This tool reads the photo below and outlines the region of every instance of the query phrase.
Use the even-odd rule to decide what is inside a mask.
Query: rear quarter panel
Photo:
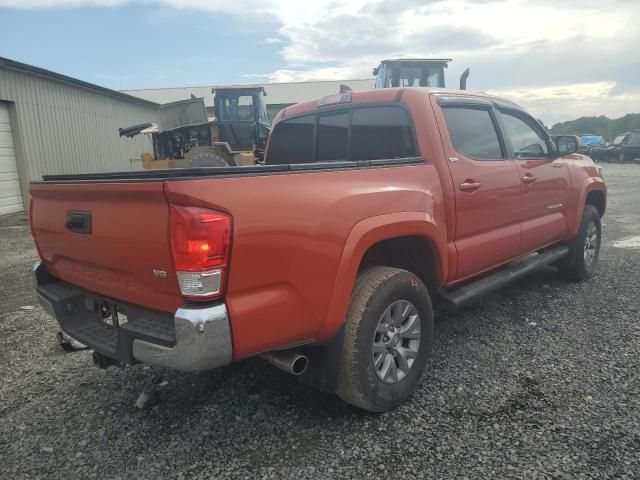
[[[441,191],[435,166],[427,164],[274,175],[237,177],[227,179],[174,181],[166,184],[165,192],[169,201],[176,204],[198,205],[230,213],[234,219],[232,248],[226,299],[231,319],[235,358],[247,356],[274,348],[312,340],[321,341],[330,338],[343,320],[355,273],[352,263],[359,263],[362,247],[342,254],[354,227],[365,219],[403,212],[422,212],[422,218],[438,224],[444,221]],[[323,330],[332,297],[337,288],[343,293],[332,311],[333,328]],[[338,270],[343,261],[349,264],[340,284],[336,284]],[[389,224],[385,235],[394,236],[402,229]]]

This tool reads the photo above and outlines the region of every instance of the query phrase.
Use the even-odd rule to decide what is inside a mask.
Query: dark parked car
[[[640,157],[640,131],[632,131],[617,136],[609,146],[599,147],[592,147],[590,150],[590,156],[595,160],[613,161],[624,162],[628,162]]]

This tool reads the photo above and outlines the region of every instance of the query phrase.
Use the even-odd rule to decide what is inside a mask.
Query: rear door
[[[55,277],[108,297],[155,309],[174,312],[182,302],[173,265],[168,236],[169,222],[168,204],[164,194],[162,181],[130,182],[118,183],[32,183],[30,190],[32,201],[30,219],[35,240],[48,272]]]
[[[569,232],[569,222],[567,216],[567,210],[571,186],[569,170],[566,161],[561,157],[555,158],[550,153],[553,148],[547,134],[538,122],[527,114],[519,110],[504,108],[499,108],[499,117],[510,158],[516,163],[523,193],[522,234],[521,254],[525,254],[566,238]]]
[[[456,213],[455,242],[458,257],[457,280],[472,276],[519,256],[521,236],[520,224],[522,209],[520,180],[518,171],[513,161],[507,159],[505,147],[500,137],[491,103],[480,98],[441,97],[438,102],[441,106],[442,117],[437,113],[439,123],[444,122],[447,128],[441,128],[443,143],[455,190]]]

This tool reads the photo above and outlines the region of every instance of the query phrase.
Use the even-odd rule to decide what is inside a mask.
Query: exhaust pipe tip
[[[293,362],[291,365],[291,373],[294,375],[302,375],[306,371],[308,364],[308,358],[300,354]]]
[[[267,352],[259,356],[272,365],[295,376],[302,375],[306,370],[308,366],[308,358],[307,356],[295,351],[289,351],[286,350],[282,351],[275,351]]]

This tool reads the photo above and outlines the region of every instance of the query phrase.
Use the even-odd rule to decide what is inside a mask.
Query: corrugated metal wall
[[[28,201],[28,181],[39,179],[45,174],[80,173],[130,170],[142,168],[140,162],[130,162],[131,158],[139,158],[140,153],[152,151],[151,143],[147,136],[140,135],[132,139],[118,137],[118,128],[153,120],[155,113],[155,107],[116,97],[71,84],[16,70],[0,68],[0,100],[11,102],[9,106],[22,190],[26,205]]]

